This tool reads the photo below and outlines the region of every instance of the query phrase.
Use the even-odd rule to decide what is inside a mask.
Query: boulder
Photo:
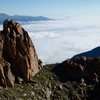
[[[25,81],[30,81],[33,76],[42,68],[42,66],[39,59],[38,58],[35,48],[30,37],[29,36],[27,31],[25,31],[21,25],[13,20],[10,21],[6,20],[5,20],[3,24],[3,31],[0,32],[0,85],[4,86],[8,86],[12,87],[14,86],[14,82],[17,82],[18,79]]]
[[[6,81],[6,85],[10,87],[14,87],[14,84],[15,78],[11,71],[11,67],[10,69],[11,66],[10,63],[6,62],[5,61],[5,65],[3,69],[4,69],[4,75],[6,80],[4,81]]]
[[[61,64],[61,68],[63,69],[61,69],[64,74],[67,75],[68,78],[73,79],[80,79],[82,77],[84,69],[82,65],[80,64],[78,64],[72,61],[73,60],[69,60],[64,62]]]

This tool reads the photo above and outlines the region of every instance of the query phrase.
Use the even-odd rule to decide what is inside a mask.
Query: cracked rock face
[[[3,31],[0,32],[0,85],[4,86],[4,87],[8,86],[12,87],[14,86],[14,82],[19,82],[20,84],[20,79],[24,81],[29,81],[41,68],[42,67],[41,62],[38,58],[36,51],[31,39],[28,34],[21,26],[21,25],[13,20],[11,21],[5,20],[3,24]]]

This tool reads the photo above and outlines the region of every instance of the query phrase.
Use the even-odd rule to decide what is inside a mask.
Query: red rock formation
[[[20,78],[21,78],[25,81],[29,81],[41,68],[41,64],[39,59],[38,58],[35,48],[27,32],[23,29],[19,23],[17,23],[13,20],[11,21],[5,20],[4,24],[3,25],[3,31],[0,32],[0,85],[5,86],[9,86],[13,87],[14,86],[14,82],[17,81],[18,83],[19,79]]]

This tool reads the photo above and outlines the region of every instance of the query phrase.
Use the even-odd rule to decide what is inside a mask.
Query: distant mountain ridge
[[[73,58],[85,56],[86,57],[95,58],[100,56],[100,46],[97,47],[89,51],[78,54],[72,57]]]
[[[0,24],[3,24],[4,20],[7,19],[9,20],[14,19],[15,21],[19,21],[23,23],[24,22],[37,21],[42,21],[51,20],[51,19],[46,17],[40,16],[27,16],[15,15],[11,16],[7,14],[3,13],[0,13]]]

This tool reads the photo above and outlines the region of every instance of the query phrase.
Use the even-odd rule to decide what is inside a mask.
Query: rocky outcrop
[[[93,82],[98,83],[100,80],[100,57],[96,58],[79,57],[75,58],[72,59],[68,60],[67,60],[60,64],[58,65],[60,66],[57,66],[60,72],[64,74],[63,76],[68,78],[66,79],[74,80],[78,80],[78,81],[82,79],[83,80],[87,82]]]
[[[8,86],[12,87],[14,86],[14,82],[19,82],[20,84],[20,79],[24,81],[28,81],[40,70],[42,66],[41,67],[41,62],[38,58],[35,48],[28,34],[21,26],[21,25],[13,20],[11,21],[5,20],[5,22],[3,24],[3,31],[0,32],[0,85],[5,86],[5,87]]]

